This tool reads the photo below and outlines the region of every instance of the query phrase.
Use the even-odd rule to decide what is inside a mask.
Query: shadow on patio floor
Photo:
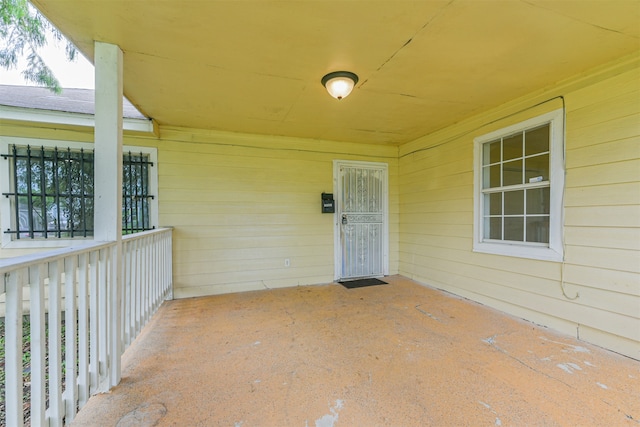
[[[73,426],[275,426],[280,427],[522,425],[640,425],[640,366],[638,362],[436,290],[421,286],[398,275],[385,278],[390,284],[349,290],[337,284],[242,293],[165,302],[145,331],[123,356],[123,381],[109,393],[94,396],[80,412]]]

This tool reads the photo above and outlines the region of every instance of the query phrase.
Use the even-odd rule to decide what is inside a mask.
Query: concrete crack
[[[633,416],[626,414],[624,414],[627,419],[633,421],[634,421],[639,424],[640,424],[640,420],[636,420]]]
[[[487,338],[482,340],[484,342],[488,344],[495,349],[524,366],[531,370],[548,378],[559,382],[570,388],[574,388],[569,384],[538,369],[528,364],[519,358],[510,354],[510,353],[496,344],[496,338],[500,335],[507,335],[510,333],[506,333],[502,334],[496,334]]]
[[[415,306],[415,308],[420,312],[424,314],[429,317],[438,322],[443,323],[441,320],[430,313],[420,308],[422,305],[423,304],[420,304]]]

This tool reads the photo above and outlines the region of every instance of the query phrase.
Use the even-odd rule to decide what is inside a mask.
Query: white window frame
[[[40,248],[53,248],[66,247],[83,240],[93,240],[93,237],[22,239],[14,239],[11,234],[3,232],[11,228],[12,212],[10,199],[2,195],[0,203],[0,222],[2,238],[1,247],[9,249]],[[16,137],[0,136],[0,154],[7,154],[11,145],[45,147],[46,149],[63,148],[94,150],[94,144],[83,142]],[[149,193],[155,196],[149,202],[150,209],[149,218],[151,227],[158,227],[158,177],[157,148],[151,147],[129,146],[123,146],[123,154],[129,152],[147,154],[154,167],[149,168]],[[13,192],[10,186],[10,178],[9,161],[0,158],[0,194]]]
[[[564,154],[564,109],[558,109],[510,126],[503,128],[481,136],[474,138],[474,232],[473,251],[499,255],[562,262],[564,257],[563,238],[564,209],[563,204],[565,175]],[[483,171],[482,158],[482,148],[485,143],[546,124],[550,124],[550,169],[549,173],[550,191],[549,244],[505,241],[506,242],[485,241],[483,216],[484,208],[484,199],[482,195],[482,175]]]

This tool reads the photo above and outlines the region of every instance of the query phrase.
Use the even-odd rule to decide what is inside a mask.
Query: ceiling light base
[[[358,81],[358,76],[352,72],[346,71],[337,71],[326,74],[321,80],[321,82],[331,96],[339,100],[343,99],[349,95]]]

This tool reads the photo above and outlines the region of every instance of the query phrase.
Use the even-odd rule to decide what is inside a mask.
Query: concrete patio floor
[[[509,426],[540,425],[603,426],[640,425],[640,362],[633,360],[416,283],[400,276],[386,277],[389,284],[349,290],[337,284],[282,289],[167,301],[123,357],[123,380],[109,393],[93,396],[74,421],[73,426],[275,426],[279,427],[402,426]]]

